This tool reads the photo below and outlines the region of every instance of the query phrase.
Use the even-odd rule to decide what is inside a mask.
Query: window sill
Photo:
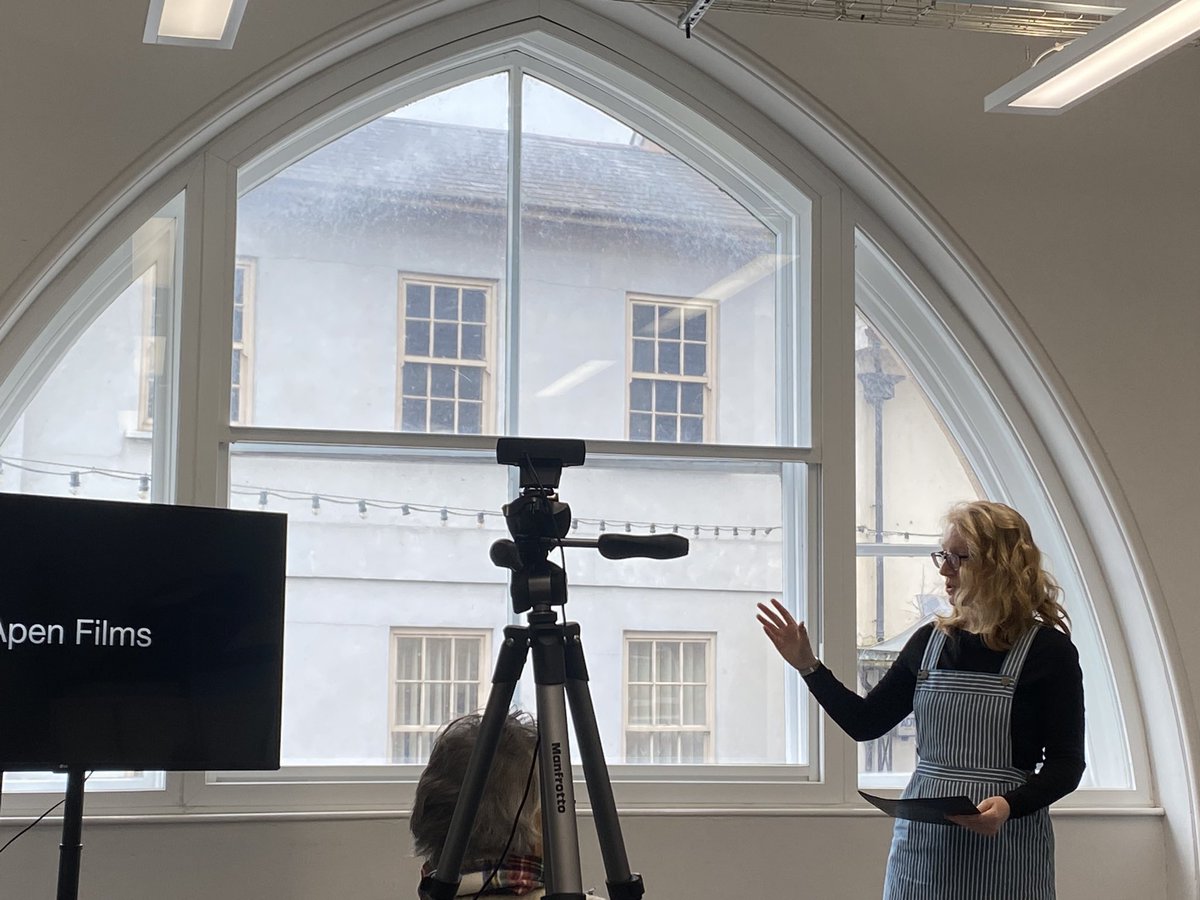
[[[84,815],[84,821],[89,827],[99,826],[273,822],[391,821],[410,818],[410,810],[358,810],[350,811],[316,810],[241,812],[174,812]],[[623,819],[672,817],[780,818],[887,818],[881,811],[869,807],[746,808],[650,808],[618,809],[618,815]],[[1057,807],[1052,809],[1052,817],[1067,819],[1094,818],[1161,818],[1166,814],[1162,807]],[[4,825],[23,825],[33,822],[38,816],[25,813],[0,817]],[[576,813],[580,818],[592,818],[591,808],[581,806]],[[43,821],[62,822],[60,815],[47,817]]]

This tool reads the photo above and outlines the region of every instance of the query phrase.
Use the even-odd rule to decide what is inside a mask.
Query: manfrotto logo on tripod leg
[[[552,742],[551,748],[552,754],[556,805],[558,813],[562,814],[566,813],[566,801],[564,785],[564,776],[562,762],[562,748],[560,742]]]

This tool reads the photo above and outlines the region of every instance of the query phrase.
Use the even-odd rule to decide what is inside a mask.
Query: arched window
[[[730,661],[759,657],[755,681],[783,681],[779,662],[763,655],[753,602],[797,584],[807,561],[796,524],[804,520],[807,449],[799,445],[810,380],[799,364],[810,332],[795,245],[807,227],[808,203],[797,190],[770,197],[754,186],[754,173],[693,152],[697,138],[664,121],[635,125],[635,112],[612,101],[603,111],[592,87],[528,55],[513,55],[497,70],[404,103],[307,153],[298,145],[248,166],[238,206],[237,261],[255,274],[236,318],[235,392],[254,386],[230,411],[250,409],[229,461],[231,504],[289,510],[291,557],[283,757],[296,765],[421,763],[437,725],[483,705],[500,631],[513,617],[504,574],[488,560],[489,544],[508,535],[500,507],[517,492],[513,476],[473,439],[482,434],[582,437],[592,446],[586,466],[563,473],[560,496],[573,507],[572,535],[677,533],[691,540],[693,553],[679,562],[603,561],[592,551],[568,551],[569,601],[561,612],[583,628],[598,724],[609,761],[616,764],[770,765],[808,760],[796,718],[779,715],[783,699],[746,705]],[[314,445],[315,429],[386,433],[372,449]],[[534,704],[529,670],[517,702]],[[253,346],[243,338],[253,309]],[[253,437],[270,428],[270,445]]]
[[[410,784],[440,723],[483,705],[503,627],[518,620],[488,546],[509,535],[500,509],[517,494],[513,469],[495,464],[495,436],[585,438],[587,464],[563,471],[559,494],[573,509],[572,535],[681,533],[692,551],[679,561],[603,560],[592,550],[567,550],[568,601],[560,615],[581,625],[605,756],[637,790],[621,802],[737,804],[840,802],[858,780],[838,764],[845,738],[821,722],[799,679],[776,657],[754,620],[754,602],[779,595],[821,635],[823,657],[847,680],[867,689],[907,634],[941,602],[929,556],[949,502],[981,495],[1009,501],[1028,512],[1069,594],[1088,681],[1092,785],[1118,790],[1134,785],[1129,740],[1082,576],[1052,506],[988,384],[934,306],[942,304],[883,249],[893,238],[861,224],[846,189],[798,148],[787,161],[671,92],[569,42],[532,32],[518,41],[443,53],[438,62],[398,75],[366,54],[340,85],[300,84],[305,112],[286,124],[252,117],[225,135],[186,197],[201,206],[211,240],[161,230],[199,255],[193,279],[175,287],[174,262],[132,267],[113,293],[84,286],[59,308],[68,338],[31,347],[25,377],[0,400],[5,475],[36,459],[65,491],[78,471],[126,481],[132,500],[147,474],[154,498],[288,513],[289,524],[282,776],[219,774],[184,785],[193,804],[292,803],[298,795],[334,804],[375,803],[371,783]],[[904,727],[861,750],[858,779],[884,787],[902,778],[912,748]],[[74,381],[92,392],[85,455],[71,444],[69,394],[46,366],[85,360]],[[108,340],[109,320],[119,316],[128,341]],[[516,700],[534,706],[527,670]],[[102,495],[86,474],[80,496]]]

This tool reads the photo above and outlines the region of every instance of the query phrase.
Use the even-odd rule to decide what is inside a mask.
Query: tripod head
[[[598,549],[602,556],[612,559],[636,557],[669,559],[687,555],[689,545],[686,538],[675,534],[650,536],[602,535],[596,540],[566,538],[571,524],[570,506],[558,499],[557,490],[562,468],[583,464],[586,452],[583,440],[500,438],[497,443],[497,463],[520,467],[520,495],[502,508],[512,539],[493,542],[489,555],[494,564],[512,570],[513,574],[510,590],[514,611],[519,614],[536,608],[548,610],[550,606],[566,603],[566,578],[562,568],[547,560],[548,553],[558,547],[588,547]]]

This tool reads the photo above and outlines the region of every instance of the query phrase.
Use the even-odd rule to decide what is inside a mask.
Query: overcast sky
[[[599,110],[546,83],[526,76],[524,80],[523,131],[531,133],[615,143],[628,144],[633,133],[630,128]],[[450,89],[403,107],[392,114],[399,117],[453,124],[466,124],[499,129],[507,127],[507,75],[500,73]]]

